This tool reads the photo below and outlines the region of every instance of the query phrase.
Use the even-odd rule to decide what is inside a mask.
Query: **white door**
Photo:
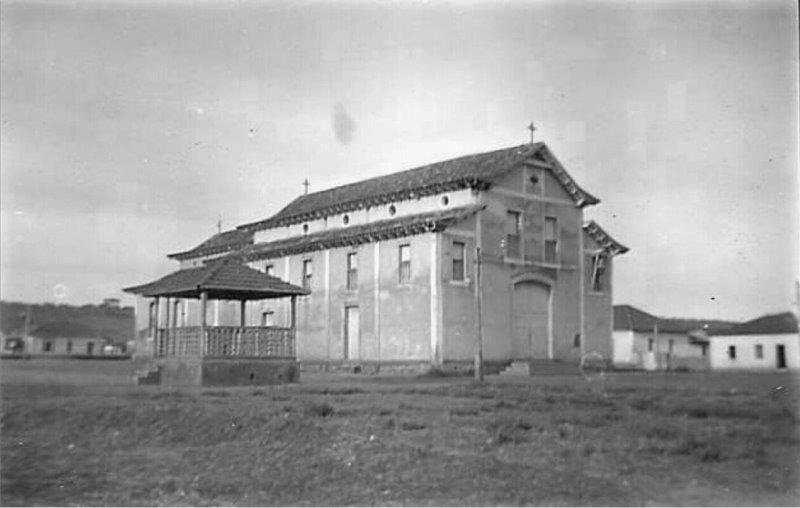
[[[345,351],[344,353],[345,359],[352,359],[356,360],[360,359],[360,329],[359,308],[356,306],[349,306],[345,308]]]
[[[545,285],[533,282],[521,282],[514,286],[512,314],[512,357],[516,359],[547,359],[550,339],[549,334],[550,327],[549,320],[549,288]]]

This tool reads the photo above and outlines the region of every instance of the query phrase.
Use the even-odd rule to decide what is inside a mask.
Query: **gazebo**
[[[297,380],[295,347],[296,331],[296,300],[298,296],[307,295],[309,291],[242,264],[239,259],[230,257],[198,267],[182,269],[147,284],[125,288],[126,292],[153,299],[154,319],[147,333],[153,340],[153,353],[161,384],[223,385],[262,384]],[[292,301],[289,327],[267,326],[246,326],[246,301],[288,297]],[[240,326],[209,326],[206,321],[208,300],[232,300],[240,302]],[[200,326],[179,326],[174,316],[170,317],[171,299],[196,299],[200,301]],[[162,299],[166,299],[165,323],[160,322],[159,306]]]

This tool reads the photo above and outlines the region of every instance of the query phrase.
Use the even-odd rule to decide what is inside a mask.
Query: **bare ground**
[[[597,376],[546,376],[505,380],[493,378],[479,385],[466,378],[406,378],[305,375],[299,385],[219,389],[176,389],[132,386],[130,378],[133,368],[129,362],[31,360],[2,362],[2,433],[0,437],[0,499],[3,505],[658,505],[798,505],[800,498],[797,379],[786,374],[654,374],[620,373]]]

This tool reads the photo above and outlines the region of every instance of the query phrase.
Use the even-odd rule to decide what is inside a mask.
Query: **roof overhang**
[[[629,251],[629,248],[623,245],[617,241],[594,221],[593,220],[583,226],[583,230],[594,240],[601,246],[601,248],[613,256],[620,254],[623,254]]]
[[[146,284],[126,288],[122,291],[147,297],[168,297],[198,299],[205,293],[208,298],[224,300],[254,300],[289,297],[309,294],[308,290],[288,283],[242,264],[240,259],[230,257],[204,266],[179,270]]]

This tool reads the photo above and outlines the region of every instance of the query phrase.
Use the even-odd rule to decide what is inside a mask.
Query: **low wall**
[[[285,359],[238,359],[198,358],[185,357],[160,359],[158,363],[160,374],[160,384],[168,386],[229,386],[266,385],[290,383],[298,381],[300,371],[296,361]]]

